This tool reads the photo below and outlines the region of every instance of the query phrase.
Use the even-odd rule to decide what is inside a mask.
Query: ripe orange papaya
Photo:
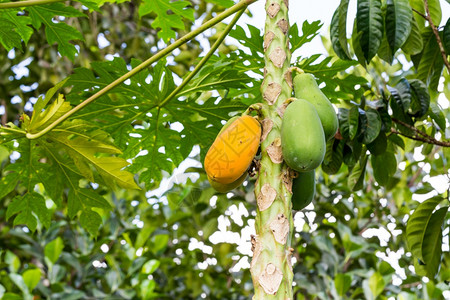
[[[229,184],[238,180],[249,167],[253,159],[257,152],[259,146],[261,135],[261,127],[258,121],[254,118],[245,114],[235,120],[224,130],[218,135],[205,156],[204,165],[207,175],[216,182],[223,184]]]
[[[221,193],[226,193],[240,186],[245,180],[247,176],[247,172],[243,172],[245,173],[235,181],[231,183],[227,184],[223,184],[216,181],[215,181],[208,176],[208,180],[213,188],[218,192]]]

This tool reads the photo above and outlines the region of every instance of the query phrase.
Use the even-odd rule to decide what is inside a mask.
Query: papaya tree
[[[449,242],[450,152],[449,125],[450,21],[441,19],[449,3],[436,0],[340,0],[330,20],[304,21],[295,16],[296,4],[285,0],[265,0],[258,27],[242,23],[242,15],[251,15],[262,0],[193,0],[91,1],[29,0],[12,2],[0,0],[0,175],[0,299],[105,299],[111,298],[130,299],[325,299],[370,298],[444,299],[449,297],[450,267]],[[321,40],[327,52],[304,56],[297,54],[318,39],[324,22],[331,25]],[[351,36],[347,36],[350,19],[354,21]],[[350,4],[356,4],[355,16],[350,14]]]

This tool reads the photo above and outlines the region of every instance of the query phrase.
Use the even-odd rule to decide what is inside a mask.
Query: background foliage
[[[215,195],[199,165],[225,119],[246,109],[249,104],[260,102],[263,63],[262,32],[254,26],[236,26],[230,35],[242,46],[224,45],[174,99],[166,98],[204,54],[204,43],[212,45],[225,25],[219,23],[207,38],[194,40],[107,93],[41,138],[30,140],[15,132],[2,129],[0,152],[1,167],[0,196],[0,299],[62,298],[187,299],[249,299],[252,289],[249,268],[255,208],[251,178],[241,187],[226,195]],[[317,193],[314,203],[295,215],[294,289],[297,299],[379,298],[440,299],[448,296],[450,276],[448,190],[433,183],[432,177],[448,181],[449,148],[435,143],[448,141],[448,110],[439,106],[438,99],[448,95],[448,74],[434,33],[421,15],[428,16],[422,1],[359,1],[351,38],[345,36],[349,1],[342,0],[331,22],[330,38],[321,37],[330,54],[300,57],[292,64],[316,76],[324,92],[339,109],[340,134],[328,143],[325,161],[317,174]],[[233,4],[230,0],[188,1],[151,0],[136,2],[79,1],[70,6],[58,3],[0,11],[0,100],[3,108],[2,125],[34,134],[172,41],[195,27],[194,20],[206,21]],[[317,36],[322,22],[296,22],[289,31],[292,51],[304,47]],[[441,5],[449,4],[428,0],[432,23],[441,24]],[[445,49],[449,49],[449,22],[439,29]],[[192,167],[186,170],[186,158]]]

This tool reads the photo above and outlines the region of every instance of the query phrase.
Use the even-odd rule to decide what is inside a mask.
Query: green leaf
[[[378,155],[371,155],[371,162],[373,170],[373,174],[376,181],[382,186],[386,186],[391,178],[395,173],[397,169],[397,161],[394,153],[388,151],[382,154]]]
[[[53,264],[58,260],[61,254],[64,247],[64,245],[63,241],[61,237],[57,237],[57,238],[50,242],[45,246],[44,251],[45,257],[49,259]]]
[[[342,140],[333,139],[327,142],[327,151],[324,160],[322,164],[322,169],[325,173],[330,174],[336,174],[339,170],[342,164],[343,160],[343,150],[346,143]]]
[[[15,189],[17,184],[18,183],[20,178],[20,174],[15,172],[11,172],[3,176],[0,180],[0,199],[3,199],[4,197]]]
[[[446,120],[443,112],[439,105],[440,104],[432,103],[430,105],[430,109],[429,113],[431,117],[436,123],[439,127],[439,130],[445,130],[446,126]]]
[[[71,219],[76,215],[78,211],[85,207],[95,207],[105,209],[107,210],[111,208],[110,204],[101,196],[92,190],[88,189],[74,188],[69,191],[68,198],[68,214]]]
[[[248,47],[252,54],[261,57],[264,52],[263,47],[263,38],[259,29],[249,24],[248,23],[247,27],[250,33],[250,37],[248,37],[246,33],[242,27],[237,24],[234,29],[230,32],[229,36],[230,36],[236,39],[240,42],[242,46]]]
[[[387,0],[386,16],[385,23],[387,40],[392,53],[395,53],[406,41],[411,31],[411,20],[413,16],[411,7],[408,0]]]
[[[147,261],[142,267],[141,273],[148,275],[152,274],[160,265],[160,261],[155,259],[150,259],[152,260]]]
[[[11,50],[13,48],[22,49],[21,38],[21,36],[16,32],[15,28],[16,28],[14,23],[4,18],[0,17],[0,42],[7,51]]]
[[[316,37],[319,33],[319,31],[324,24],[319,21],[314,21],[310,23],[306,20],[302,23],[302,35],[299,34],[297,23],[295,23],[290,27],[289,32],[289,38],[291,45],[291,51],[292,53],[296,50]]]
[[[423,40],[419,26],[414,16],[413,17],[411,23],[411,32],[408,38],[402,46],[401,48],[406,54],[413,55],[419,54],[423,49]]]
[[[12,273],[11,274],[10,272],[9,277],[14,284],[22,291],[24,300],[32,300],[32,296],[31,296],[27,286],[22,276],[18,274]]]
[[[409,82],[405,79],[402,79],[398,85],[394,88],[387,86],[391,94],[390,105],[393,112],[393,117],[402,121],[408,124],[413,125],[412,117],[407,113],[409,109],[411,101],[411,95]],[[397,124],[397,126],[402,132],[407,134],[411,134],[411,130],[405,126]]]
[[[381,119],[379,113],[373,109],[369,109],[365,112],[361,110],[360,111],[361,127],[362,141],[364,144],[368,144],[372,142],[376,139],[380,132],[381,128]]]
[[[409,219],[406,228],[406,239],[410,250],[415,257],[423,261],[424,261],[423,254],[423,245],[426,235],[427,229],[431,221],[433,211],[438,204],[442,201],[442,197],[434,197],[427,200],[418,205],[416,209]]]
[[[51,132],[47,137],[60,144],[65,148],[74,160],[77,160],[76,165],[81,168],[80,172],[84,175],[90,176],[86,171],[86,165],[89,164],[94,166],[104,180],[106,184],[112,187],[116,184],[122,188],[131,189],[139,189],[134,180],[133,176],[130,172],[123,170],[128,164],[125,159],[112,156],[98,156],[99,153],[117,154],[121,152],[110,142],[106,133],[100,130],[95,130],[91,132],[85,132],[86,127],[89,127],[89,123],[79,120],[72,120],[64,123]]]
[[[440,24],[442,19],[442,12],[440,2],[440,0],[427,0],[428,6],[430,13],[431,18],[436,27],[439,27]]]
[[[437,90],[437,88],[439,81],[444,65],[440,50],[435,37],[431,29],[427,28],[426,30],[422,32],[422,36],[424,41],[424,48],[420,56],[420,60],[417,66],[416,64],[417,74],[417,78],[426,84],[433,91]]]
[[[45,26],[45,31],[48,43],[51,44],[57,43],[59,52],[62,56],[66,56],[73,61],[77,51],[74,45],[68,42],[75,40],[84,40],[83,36],[79,31],[63,22],[56,23],[51,20],[55,15],[72,16],[86,16],[72,7],[67,7],[60,3],[54,3],[46,5],[28,7],[27,10],[29,11],[33,26],[38,30],[43,23]]]
[[[45,205],[45,199],[40,194],[33,192],[29,192],[21,196],[17,195],[9,205],[6,212],[6,218],[9,219],[12,215],[18,214],[14,220],[14,225],[21,224],[25,224],[31,231],[35,231],[37,226],[37,222],[36,217],[32,214],[34,213],[46,228],[50,226],[50,215]]]
[[[346,293],[349,289],[351,285],[352,278],[350,275],[346,274],[339,273],[335,275],[334,282],[336,289],[336,290],[339,296],[344,297]]]
[[[358,131],[359,119],[359,108],[356,106],[354,106],[350,109],[348,119],[349,137],[352,141],[355,138]]]
[[[29,291],[31,291],[36,287],[40,280],[42,274],[40,269],[34,268],[36,269],[30,269],[25,271],[22,275],[24,281]]]
[[[376,155],[380,155],[384,153],[385,153],[387,146],[387,138],[385,133],[384,132],[380,132],[380,133],[374,141],[366,145],[371,154]]]
[[[367,162],[367,157],[365,154],[355,166],[348,177],[347,182],[347,184],[350,190],[354,191],[358,190],[362,188],[365,174],[365,170]]]
[[[338,108],[338,113],[339,127],[339,131],[340,133],[343,137],[345,139],[349,138],[349,109],[343,108]]]
[[[383,292],[386,283],[383,278],[383,277],[380,273],[376,272],[375,271],[369,279],[369,286],[373,296],[374,296],[374,299]]]
[[[381,0],[358,0],[356,19],[356,31],[352,34],[357,34],[361,33],[359,43],[367,63],[369,63],[376,54],[381,44],[383,33],[383,19],[381,7]]]
[[[449,18],[446,23],[444,27],[443,34],[443,38],[442,40],[444,48],[446,53],[450,53],[450,18]]]
[[[349,54],[347,42],[344,43],[344,46],[342,46],[341,41],[344,36],[346,40],[346,26],[343,28],[340,27],[340,21],[341,5],[336,10],[332,18],[330,26],[330,37],[333,49],[338,57],[344,60],[351,60],[350,54]],[[343,2],[348,5],[348,0],[344,0]]]
[[[98,213],[93,211],[89,209],[86,209],[82,211],[80,218],[80,222],[81,226],[87,230],[92,236],[96,237],[98,234],[99,229],[102,223],[102,221],[101,217]]]
[[[206,0],[206,2],[213,3],[224,7],[227,8],[231,7],[233,4],[234,6],[234,4],[233,0]]]
[[[47,109],[43,111],[42,110],[45,104],[50,100],[46,98],[44,101],[41,96],[36,103],[32,115],[31,119],[29,124],[24,124],[27,131],[34,133],[38,132],[46,127],[71,109],[70,103],[64,101],[64,97],[60,94],[57,99]]]
[[[33,29],[29,26],[27,25],[31,24],[31,18],[27,16],[23,15],[18,15],[19,10],[10,9],[6,10],[7,9],[0,11],[0,17],[7,20],[12,23],[14,24],[14,31],[19,34],[22,40],[24,41],[25,45],[27,44],[30,38],[33,33]],[[22,49],[21,45],[18,49]]]
[[[409,80],[411,91],[411,104],[409,114],[415,117],[419,118],[423,116],[428,112],[430,104],[430,96],[428,92],[428,88],[422,81],[415,79]]]
[[[443,238],[442,234],[442,227],[449,208],[448,206],[439,209],[433,213],[427,225],[422,244],[422,252],[423,260],[425,264],[425,268],[427,273],[427,277],[431,279],[435,277],[438,272],[441,260]]]
[[[143,0],[139,7],[139,16],[141,17],[153,12],[158,16],[152,21],[151,26],[156,29],[160,28],[161,29],[158,33],[158,37],[167,42],[172,38],[176,38],[176,32],[171,28],[184,29],[185,27],[183,20],[185,18],[191,21],[194,21],[194,10],[191,8],[186,8],[192,4],[187,1],[178,1],[170,2],[170,0]],[[167,14],[170,10],[173,14]]]

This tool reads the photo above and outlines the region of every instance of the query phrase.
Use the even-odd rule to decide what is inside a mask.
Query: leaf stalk
[[[68,118],[95,100],[104,95],[112,89],[151,65],[167,55],[177,48],[186,43],[198,35],[235,13],[245,8],[257,0],[243,0],[241,1],[219,15],[210,20],[191,32],[180,38],[172,44],[146,60],[136,67],[112,82],[78,105],[60,117],[41,131],[36,133],[27,133],[26,137],[29,139],[35,139],[40,137],[47,133]]]

